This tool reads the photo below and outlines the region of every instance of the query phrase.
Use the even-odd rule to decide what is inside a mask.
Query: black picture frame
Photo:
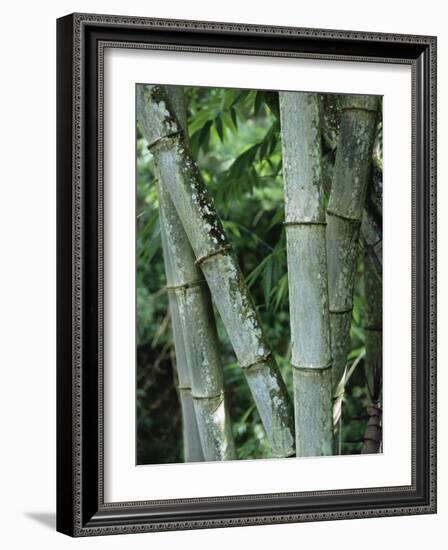
[[[169,530],[434,513],[436,509],[436,37],[190,21],[168,20],[106,15],[72,14],[57,21],[57,354],[57,530],[70,536],[82,536]],[[405,63],[412,67],[412,251],[412,482],[410,486],[223,497],[184,499],[156,502],[134,502],[104,503],[102,472],[103,371],[102,358],[102,238],[102,67],[103,45],[112,42],[121,47],[135,48],[142,45],[179,50],[311,58],[386,63]]]

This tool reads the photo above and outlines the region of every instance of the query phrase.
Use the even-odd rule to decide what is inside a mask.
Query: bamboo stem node
[[[350,313],[352,312],[353,307],[349,307],[351,308],[343,309],[331,309],[330,307],[329,312],[332,314],[340,315]]]
[[[369,112],[377,113],[377,107],[373,108],[357,106],[346,106],[344,107],[342,106],[339,108],[340,112],[354,111]]]
[[[200,279],[195,281],[194,281],[177,285],[166,285],[165,288],[168,291],[175,291],[183,289],[186,289],[198,286],[205,284],[205,280],[204,279]]]
[[[225,395],[225,391],[221,391],[221,392],[215,395],[213,395],[201,396],[192,394],[192,399],[195,400],[214,400],[219,398],[224,399]]]
[[[316,371],[323,371],[331,368],[332,366],[332,361],[329,362],[323,365],[311,366],[304,366],[298,365],[291,363],[291,367],[296,370],[309,372]]]
[[[224,247],[222,247],[207,254],[198,257],[195,262],[195,265],[200,265],[216,255],[223,254],[227,253],[230,249],[230,245]]]
[[[361,225],[361,220],[357,218],[348,217],[333,210],[327,209],[327,215],[333,216],[351,223],[354,225]]]
[[[269,359],[272,355],[272,353],[270,352],[259,358],[255,361],[247,365],[240,363],[241,368],[242,368],[247,371],[247,370],[252,368],[269,360]]]
[[[288,227],[288,226],[292,226],[313,225],[320,225],[327,226],[327,221],[309,220],[298,221],[300,220],[297,221],[287,221],[283,222],[283,226]]]
[[[174,138],[181,134],[181,131],[177,131],[163,136],[158,137],[151,142],[147,145],[147,149],[152,153],[155,149],[160,147],[164,145],[170,145],[171,138]]]

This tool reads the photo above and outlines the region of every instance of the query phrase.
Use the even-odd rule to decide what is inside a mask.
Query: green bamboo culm
[[[178,391],[182,415],[183,448],[184,462],[200,462],[204,460],[204,454],[202,448],[191,389],[191,384],[186,356],[186,353],[177,303],[173,295],[169,295],[169,303],[171,319],[171,324],[175,349],[177,377],[178,381]]]
[[[326,227],[321,168],[320,105],[318,93],[280,92],[281,135],[285,194],[285,222],[287,242],[287,251],[294,392],[296,447],[296,456],[314,456],[331,455],[333,435],[331,354],[325,233]]]
[[[196,257],[196,264],[202,270],[239,362],[244,371],[267,435],[273,456],[281,457],[294,455],[294,429],[293,412],[285,385],[262,330],[258,314],[239,267],[230,250],[228,241],[199,172],[172,106],[168,91],[164,86],[140,85],[137,91],[137,103],[138,115],[143,133],[148,142],[160,175],[161,183],[170,195]]]
[[[361,453],[366,454],[380,452],[382,439],[382,353],[382,286],[376,275],[374,262],[370,254],[366,253],[364,257],[364,285],[366,306],[364,324],[366,353],[365,358],[365,373],[369,395],[368,422],[364,435]]]
[[[188,381],[204,461],[230,460],[236,457],[230,420],[225,401],[223,375],[218,339],[209,290],[200,269],[195,265],[195,257],[176,210],[169,194],[159,181],[157,187],[163,252],[171,312],[178,315],[179,335],[175,334],[175,342],[180,340],[185,353],[187,369],[187,384],[185,388],[179,376],[179,388],[181,397],[184,392],[188,393]],[[169,87],[168,91],[172,104],[183,130],[186,131],[186,113],[182,87]],[[191,435],[184,434],[187,444]]]
[[[382,117],[378,116],[379,120],[377,124],[375,140],[374,139],[372,158],[372,167],[370,179],[368,186],[365,208],[362,220],[361,229],[362,243],[366,252],[370,257],[372,263],[373,273],[381,284],[382,280],[382,213],[383,179],[382,130]],[[378,115],[381,115],[381,102],[378,109]]]
[[[376,219],[365,210],[363,217],[361,227],[361,231],[364,247],[371,259],[373,272],[377,279],[381,282],[382,280],[382,229]]]
[[[369,178],[376,123],[378,104],[378,98],[374,96],[348,95],[342,97],[340,106],[341,112],[340,129],[331,191],[326,215],[327,219],[326,233],[332,357],[333,361],[333,379],[334,419],[337,434],[335,451],[341,452],[337,441],[340,436],[340,415],[344,390],[344,376],[350,337],[350,328],[353,304],[353,296],[361,219],[365,203],[366,191]]]
[[[191,383],[185,346],[178,305],[176,297],[173,293],[168,293],[172,329],[175,351],[178,386],[178,391],[181,408],[182,418],[183,446],[184,462],[200,462],[204,460],[204,454],[202,448],[191,389]],[[164,262],[167,281],[171,280],[171,275],[172,271],[171,262],[164,237],[163,226],[161,231],[164,250]],[[183,106],[179,104],[179,113],[185,112]]]

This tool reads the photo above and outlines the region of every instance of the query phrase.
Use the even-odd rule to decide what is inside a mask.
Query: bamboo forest
[[[322,456],[382,452],[382,97],[374,96],[173,86],[140,84],[136,88],[136,153],[137,185],[136,208],[137,408],[136,412],[137,464],[146,464]]]

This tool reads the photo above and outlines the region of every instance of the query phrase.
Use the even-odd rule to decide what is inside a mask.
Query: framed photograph
[[[58,412],[57,530],[79,536],[432,513],[436,512],[436,37],[81,14],[73,14],[57,20]]]

